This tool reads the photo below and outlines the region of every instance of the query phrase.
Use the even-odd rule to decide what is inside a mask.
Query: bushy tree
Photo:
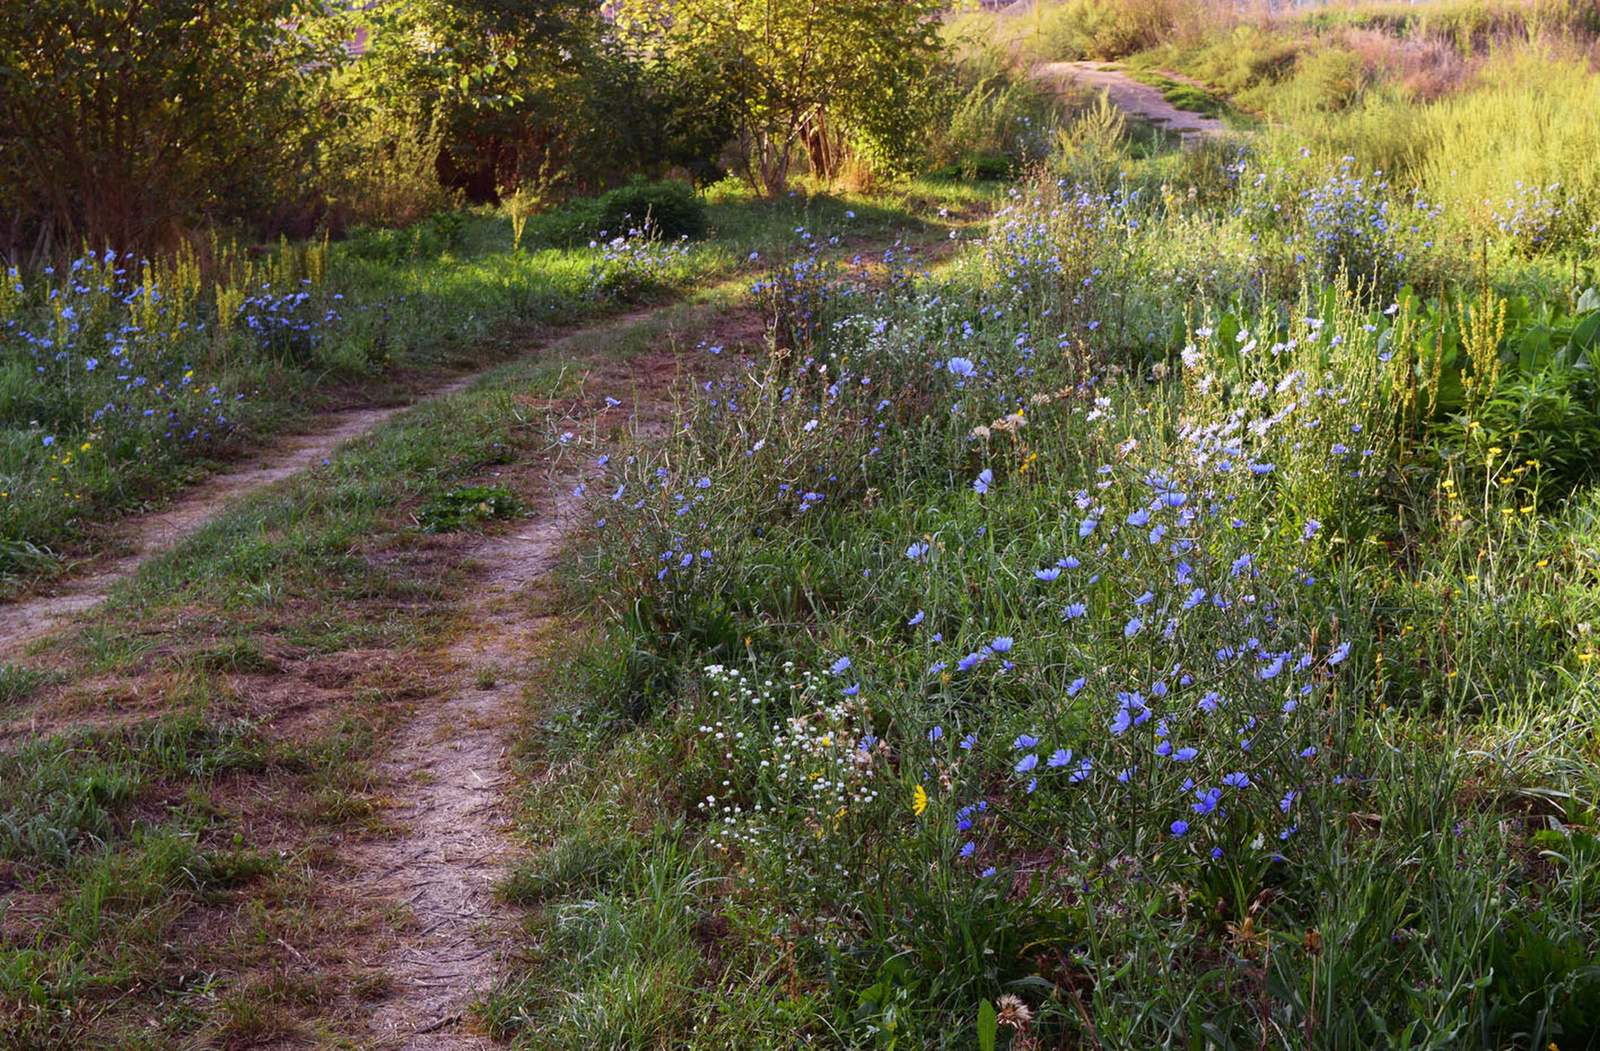
[[[344,58],[343,29],[320,0],[32,0],[7,4],[0,22],[0,144],[0,241],[16,249],[48,250],[80,240],[129,248],[168,245],[188,226],[270,202],[311,160],[330,75]]]
[[[517,189],[543,194],[605,189],[633,173],[658,175],[676,167],[705,178],[733,128],[717,79],[698,55],[672,56],[624,33],[586,0],[411,0],[370,10],[369,48],[350,78],[355,119],[438,128],[440,143],[439,175],[480,201]]]
[[[675,62],[713,65],[736,120],[751,183],[771,194],[785,190],[797,151],[806,150],[818,175],[832,176],[852,131],[879,144],[893,144],[913,120],[916,81],[928,71],[942,47],[936,32],[940,4],[927,0],[633,0],[620,6],[620,20],[635,32],[656,39]]]

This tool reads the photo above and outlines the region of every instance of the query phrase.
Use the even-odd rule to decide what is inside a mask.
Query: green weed
[[[498,486],[476,485],[452,489],[429,500],[419,509],[416,516],[420,528],[428,532],[446,532],[464,529],[484,520],[509,518],[521,512],[524,506],[509,490]]]

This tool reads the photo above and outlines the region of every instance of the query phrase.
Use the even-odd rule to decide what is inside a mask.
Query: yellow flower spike
[[[921,816],[928,806],[928,797],[926,792],[922,785],[919,784],[914,788],[912,806],[913,813],[917,816]]]

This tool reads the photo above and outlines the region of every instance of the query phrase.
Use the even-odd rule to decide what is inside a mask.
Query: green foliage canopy
[[[323,110],[328,74],[346,58],[339,21],[315,0],[32,0],[8,5],[0,26],[0,179],[0,242],[48,249],[80,239],[129,248],[168,244],[188,225],[205,218],[230,217],[253,203],[269,208],[287,173],[307,163]]]
[[[676,61],[716,65],[736,120],[750,182],[772,194],[785,190],[797,147],[805,147],[820,175],[831,175],[847,129],[889,141],[909,113],[916,83],[930,71],[942,47],[937,31],[941,6],[929,0],[633,0],[620,8],[619,21],[636,35],[657,41]]]

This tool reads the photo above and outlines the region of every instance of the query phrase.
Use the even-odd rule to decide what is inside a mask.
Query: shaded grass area
[[[0,1007],[11,1047],[165,1047],[177,1035],[200,1032],[232,1047],[295,1031],[298,1021],[382,984],[355,964],[336,941],[370,922],[359,903],[338,900],[322,883],[329,876],[327,837],[358,825],[371,808],[351,805],[368,793],[363,763],[374,727],[357,715],[312,743],[275,740],[251,721],[232,718],[206,685],[193,683],[191,710],[113,729],[74,731],[35,741],[3,755],[4,788],[0,796]],[[292,843],[292,829],[314,827],[321,842]]]

